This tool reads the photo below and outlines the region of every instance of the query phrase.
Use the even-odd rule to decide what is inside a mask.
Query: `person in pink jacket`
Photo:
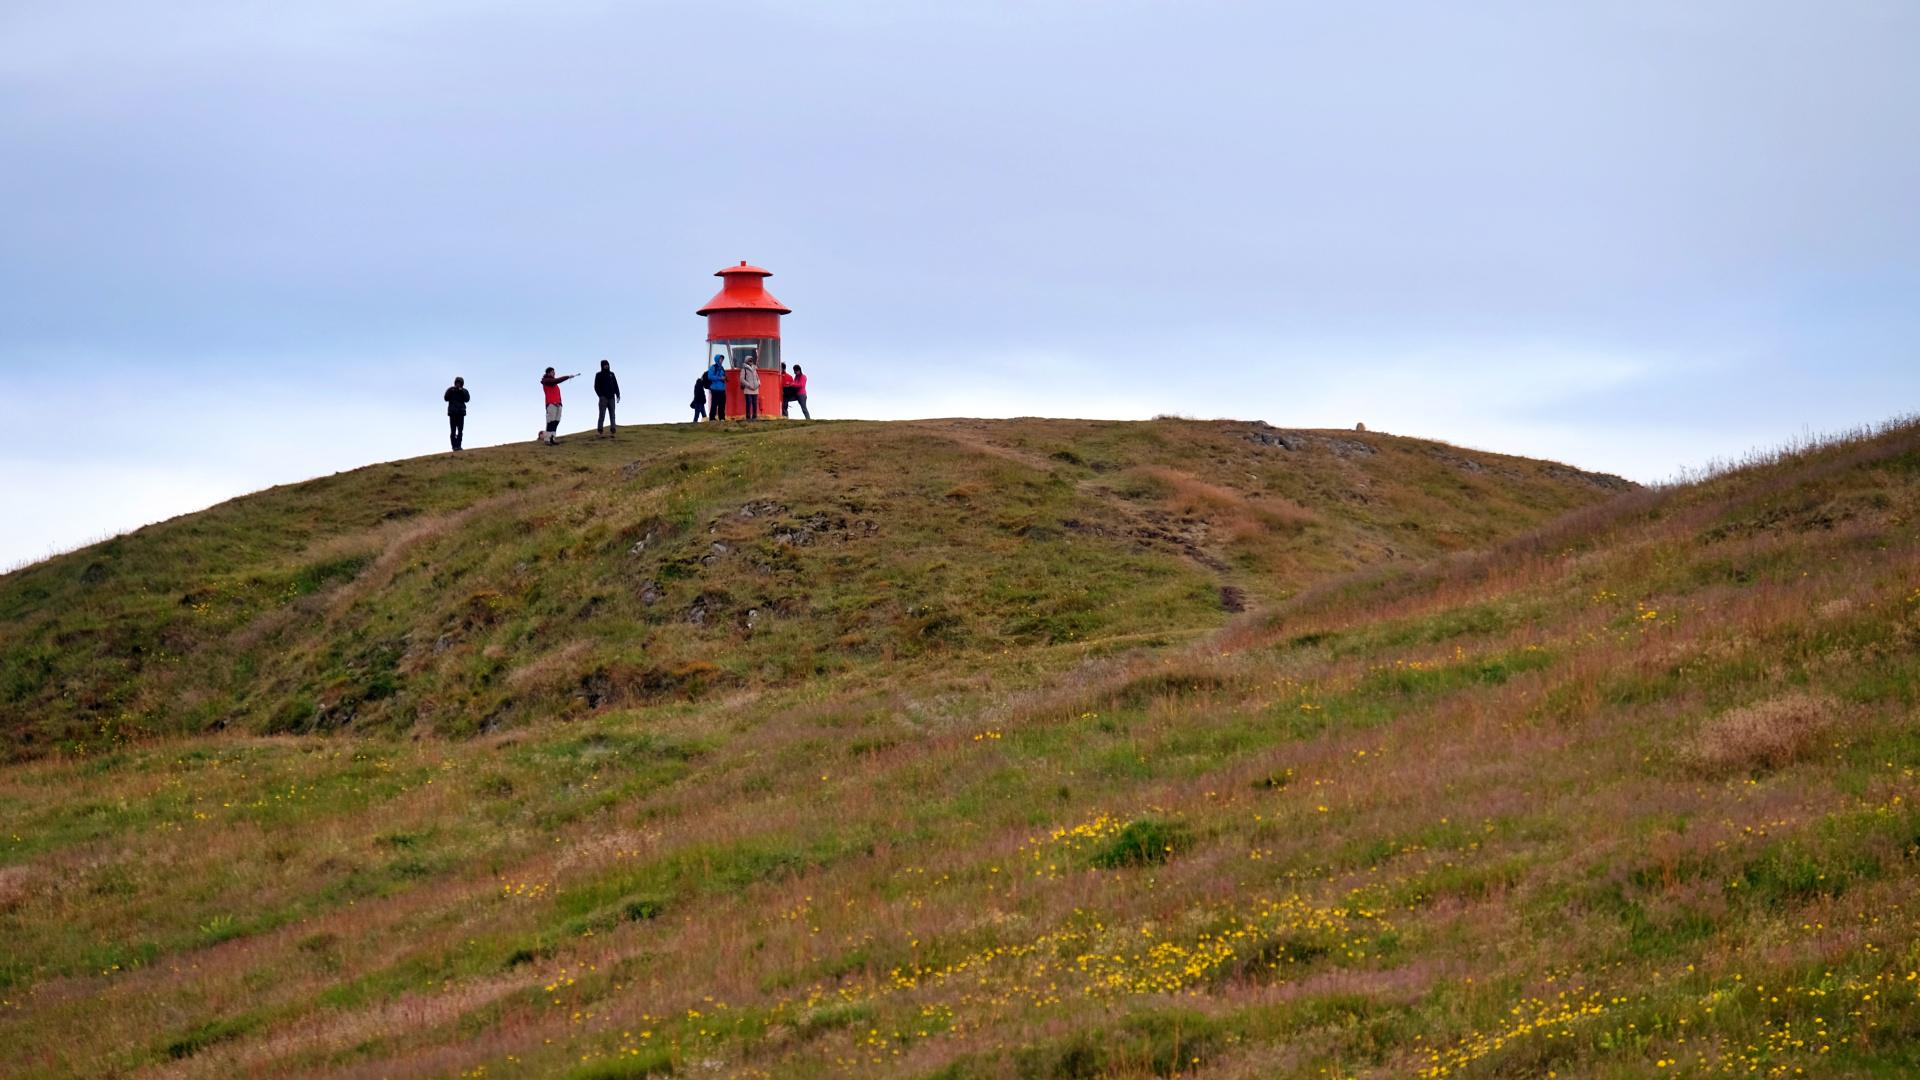
[[[793,400],[801,407],[804,418],[811,420],[807,402],[807,378],[802,367],[796,363],[791,378],[793,394]]]

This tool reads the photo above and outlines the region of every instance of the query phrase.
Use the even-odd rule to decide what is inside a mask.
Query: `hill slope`
[[[738,433],[649,432],[649,444],[410,463],[265,495],[143,533],[133,554],[87,551],[4,581],[11,708],[35,737],[75,748],[2,771],[0,1038],[21,1075],[898,1075],[902,1076],[1906,1074],[1920,1067],[1920,810],[1920,428],[1910,424],[1677,488],[1612,496],[1558,468],[1377,436],[1295,435],[1242,426],[955,423]],[[151,618],[177,636],[247,582],[349,556],[361,562],[286,600],[300,616],[277,622],[265,598],[173,647],[234,663],[196,682],[153,660],[123,671],[103,641]],[[327,687],[377,670],[352,651],[383,636],[404,641],[386,689],[357,697],[343,738],[239,734],[285,724],[270,696],[312,694],[315,718],[341,708]],[[72,688],[123,686],[159,730],[230,717],[228,733],[102,745]],[[382,526],[382,487],[402,488],[421,519],[494,498],[506,511]],[[1243,589],[1258,610],[1238,620],[1220,610],[1220,586]],[[1023,622],[1045,588],[1086,598]],[[499,595],[497,619],[459,617],[482,589]],[[644,651],[575,628],[614,619]],[[805,559],[772,577],[738,551]],[[678,683],[614,671],[714,667]],[[525,469],[519,490],[455,475]],[[811,540],[755,534],[767,516]],[[461,694],[493,649],[500,672]],[[654,587],[652,605],[602,579]],[[939,633],[914,621],[942,604]]]
[[[0,730],[19,753],[221,727],[267,732],[417,728],[459,734],[602,709],[891,671],[903,659],[968,668],[1010,646],[1066,646],[1059,656],[1177,640],[1219,626],[1224,606],[1283,596],[1328,573],[1482,544],[1605,494],[1622,482],[1555,466],[1382,436],[1287,433],[1250,425],[950,421],[914,423],[631,428],[617,443],[581,437],[562,447],[515,446],[380,465],[260,494],[128,535],[0,579]]]

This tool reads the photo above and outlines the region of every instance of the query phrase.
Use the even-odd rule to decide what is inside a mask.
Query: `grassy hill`
[[[618,442],[581,438],[562,448],[523,445],[391,463],[266,492],[125,536],[0,579],[0,735],[16,757],[217,728],[265,733],[394,730],[473,735],[620,706],[695,701],[820,681],[893,683],[903,662],[960,670],[999,669],[1010,648],[1039,662],[1190,639],[1223,623],[1223,610],[1283,597],[1331,573],[1480,545],[1626,485],[1552,465],[1373,435],[1290,433],[1247,424],[942,421],[713,429],[688,425],[632,429]]]
[[[1905,424],[1663,490],[1415,440],[1223,423],[944,422],[637,430],[620,442],[509,448],[374,467],[241,500],[0,578],[0,707],[12,760],[0,776],[0,1041],[10,1075],[765,1076],[1908,1075],[1920,1068],[1920,651],[1920,425]]]

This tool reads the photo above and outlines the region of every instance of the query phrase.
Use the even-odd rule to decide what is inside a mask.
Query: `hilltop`
[[[289,1076],[1121,1076],[1906,1075],[1920,1068],[1920,728],[1920,426],[1909,422],[1651,491],[1554,465],[1370,433],[1283,431],[1250,424],[943,421],[639,432],[631,439],[408,461],[266,492],[0,578],[0,659],[13,764],[0,771],[0,1038],[18,1075]]]

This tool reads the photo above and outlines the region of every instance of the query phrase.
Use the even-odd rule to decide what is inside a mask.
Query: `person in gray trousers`
[[[599,370],[595,377],[594,387],[598,400],[596,434],[608,434],[607,428],[617,435],[615,409],[620,396],[618,380],[611,370],[609,361],[602,359]]]

